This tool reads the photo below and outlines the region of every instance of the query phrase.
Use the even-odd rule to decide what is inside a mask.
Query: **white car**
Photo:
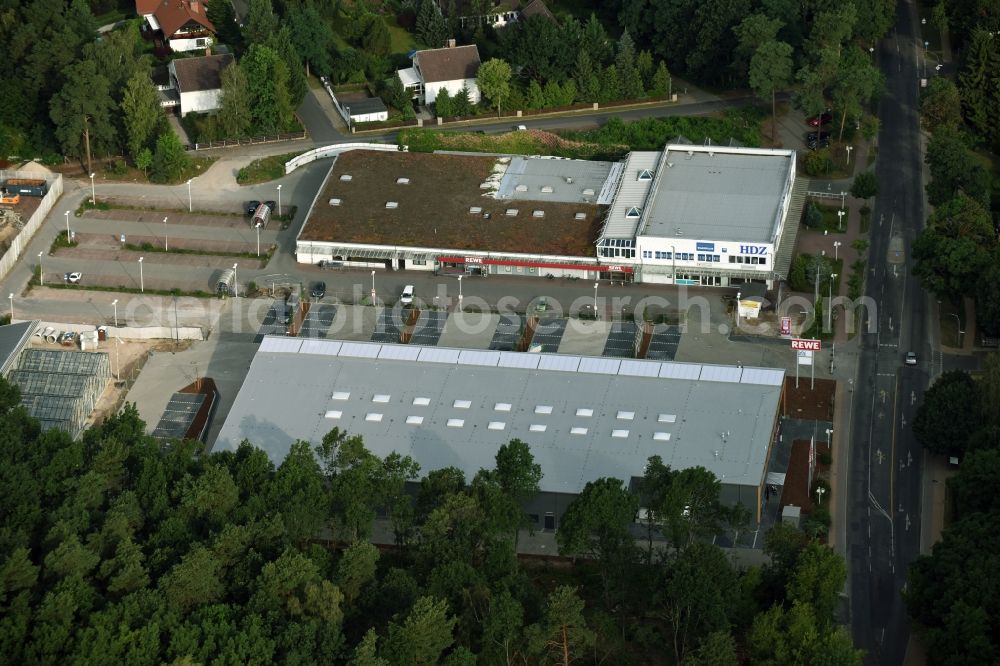
[[[411,305],[413,301],[414,291],[414,285],[406,285],[402,292],[399,300],[402,305],[406,306]]]
[[[917,365],[917,357],[915,352],[910,351],[905,354],[905,364],[908,365],[913,366]]]
[[[65,278],[64,278],[66,282],[75,284],[80,282],[82,278],[82,272],[71,272],[65,274]]]
[[[527,131],[527,126],[522,124],[520,124],[515,126],[515,131]]]

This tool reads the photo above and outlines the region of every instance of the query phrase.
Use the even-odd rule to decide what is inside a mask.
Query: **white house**
[[[158,42],[176,52],[204,49],[211,46],[214,42],[215,27],[207,16],[207,0],[136,0],[136,10],[152,31],[163,36]]]
[[[468,89],[470,102],[474,104],[479,103],[481,96],[476,79],[481,62],[477,45],[455,46],[455,40],[450,40],[446,48],[417,51],[412,60],[414,66],[398,71],[398,75],[405,88],[411,91],[420,104],[432,104],[436,99],[439,91],[444,88],[453,96],[457,94],[464,88]]]
[[[388,120],[388,110],[381,98],[376,97],[361,99],[345,99],[340,102],[343,116],[352,124],[357,123],[385,121]]]
[[[234,61],[233,55],[229,54],[176,59],[171,61],[168,66],[170,80],[179,97],[180,112],[182,116],[192,112],[205,112],[217,110],[220,106],[220,102],[222,83],[221,79],[222,71]]]

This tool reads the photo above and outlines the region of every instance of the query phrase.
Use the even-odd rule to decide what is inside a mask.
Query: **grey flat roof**
[[[774,234],[783,198],[789,194],[791,171],[794,167],[793,150],[739,149],[714,146],[690,146],[668,145],[660,161],[651,196],[643,213],[638,235],[706,240],[761,242],[770,242]]]
[[[39,322],[35,320],[0,326],[0,371],[6,374],[16,357],[24,347],[37,326]]]
[[[353,100],[343,102],[343,106],[349,109],[350,114],[354,116],[387,111],[387,109],[383,101],[380,97],[365,98],[367,99]]]
[[[659,454],[673,468],[704,466],[726,483],[757,486],[763,478],[785,372],[781,370],[605,358],[274,337],[263,341],[216,442],[215,450],[235,449],[245,438],[265,451],[278,464],[296,439],[317,443],[334,427],[363,436],[367,449],[383,457],[394,451],[414,457],[424,473],[447,466],[459,467],[470,479],[480,468],[492,468],[497,448],[517,437],[528,443],[543,470],[542,491],[577,494],[587,482],[606,476],[627,480],[643,474],[648,457]]]
[[[496,195],[498,199],[549,201],[595,204],[612,170],[613,163],[607,162],[539,157],[514,156],[510,159]]]

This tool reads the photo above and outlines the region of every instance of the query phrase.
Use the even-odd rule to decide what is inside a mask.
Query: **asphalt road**
[[[928,337],[937,329],[928,325],[928,296],[912,276],[909,250],[924,221],[924,198],[918,112],[919,74],[917,53],[919,34],[913,4],[900,2],[894,34],[880,44],[879,63],[886,77],[886,93],[880,102],[880,152],[877,169],[881,189],[875,201],[870,253],[876,274],[869,279],[866,293],[877,305],[877,332],[863,335],[853,407],[855,416],[851,440],[847,539],[851,620],[855,645],[866,650],[868,664],[903,664],[910,631],[905,605],[900,594],[907,577],[908,565],[919,553],[921,452],[910,427],[929,380],[936,343]],[[917,367],[903,366],[903,355],[911,349],[919,355]]]

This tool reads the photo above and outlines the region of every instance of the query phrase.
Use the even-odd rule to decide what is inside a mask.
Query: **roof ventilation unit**
[[[387,209],[397,209],[398,207],[398,202],[394,201],[387,201],[385,205],[386,210]]]
[[[551,193],[554,191],[552,186],[547,185],[541,187],[541,192],[544,193]]]
[[[513,217],[517,216],[518,212],[518,209],[514,208],[509,208],[505,211],[506,216]]]
[[[568,184],[572,184],[573,182],[573,178],[571,177],[565,177],[565,182]]]
[[[541,218],[545,216],[545,212],[546,211],[538,209],[540,210],[534,210],[533,213],[533,217],[537,218]]]
[[[583,189],[582,193],[584,197],[594,196],[595,192],[594,189],[590,188],[585,188],[587,189]]]
[[[479,214],[483,211],[481,207],[472,206],[474,207],[470,207],[469,212],[471,214]]]
[[[518,184],[515,188],[515,191],[520,192],[526,192],[528,189],[527,185],[522,184]]]
[[[579,212],[574,215],[575,220],[585,220],[586,218],[586,214],[582,212]]]
[[[339,179],[343,182],[347,182],[352,181],[353,177],[349,174],[342,174]]]
[[[400,177],[396,179],[396,184],[405,185],[410,183],[410,179],[407,177]]]
[[[329,205],[334,206],[340,206],[342,202],[343,201],[339,198],[331,198],[329,201]]]

